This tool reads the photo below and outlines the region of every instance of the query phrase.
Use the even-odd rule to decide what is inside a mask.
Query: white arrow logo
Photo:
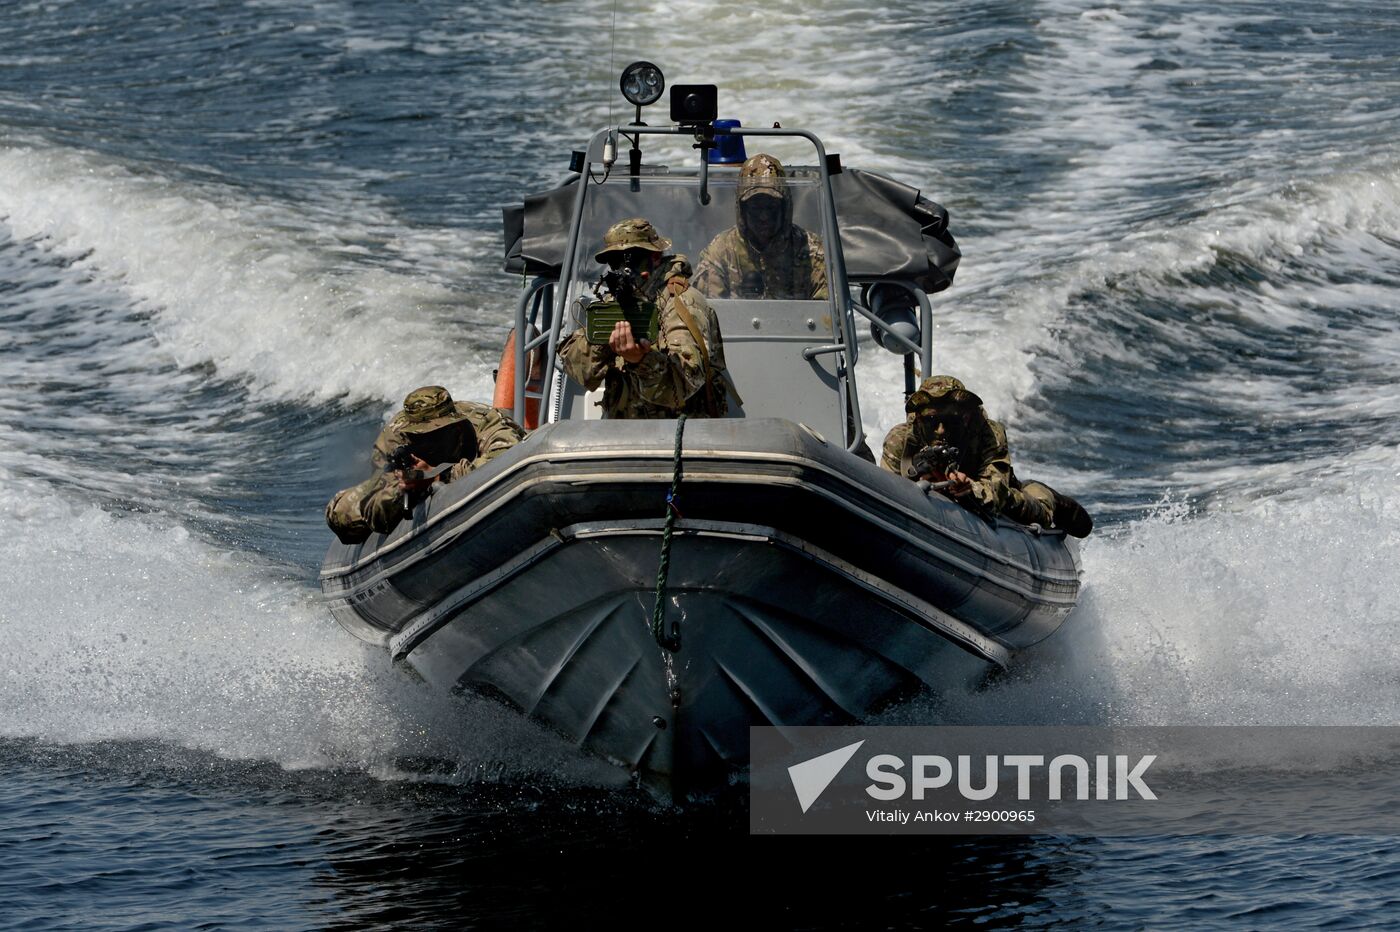
[[[795,791],[804,814],[830,784],[863,744],[863,740],[858,742],[789,767],[788,771]]]

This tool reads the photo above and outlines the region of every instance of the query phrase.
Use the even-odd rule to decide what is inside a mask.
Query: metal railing
[[[530,368],[527,361],[532,351],[549,342],[552,330],[554,280],[538,276],[522,294],[516,308],[515,321],[513,407],[509,415],[518,422],[524,424],[527,400],[532,398],[544,405],[544,382],[540,391],[528,391]],[[538,331],[534,337],[526,337],[533,325]]]
[[[931,306],[925,292],[904,282],[894,282],[913,292],[920,307],[920,345],[915,345],[850,296],[834,195],[824,143],[812,132],[796,129],[726,128],[725,135],[804,138],[812,144],[818,156],[816,165],[823,194],[819,199],[826,236],[828,290],[836,341],[803,350],[803,358],[810,360],[820,355],[837,354],[838,402],[842,410],[843,441],[850,452],[859,448],[864,439],[854,367],[859,357],[855,320],[856,313],[869,320],[898,345],[919,354],[923,373],[927,376],[932,366]],[[556,380],[558,342],[569,299],[568,283],[573,280],[586,199],[593,165],[601,163],[604,144],[610,135],[697,136],[691,128],[623,125],[600,130],[591,138],[584,160],[585,172],[579,180],[572,220],[558,281],[565,284],[553,293],[555,311],[540,335],[529,342],[530,348],[547,343],[548,348],[543,381],[543,400],[549,408],[542,417],[551,421],[558,407],[549,396],[562,391],[562,380]],[[517,339],[517,374],[523,370],[526,347]],[[518,410],[525,402],[524,379],[517,379],[516,400]],[[517,312],[517,333],[523,333],[525,297]],[[545,281],[537,278],[531,293]],[[702,173],[709,167],[702,163]]]

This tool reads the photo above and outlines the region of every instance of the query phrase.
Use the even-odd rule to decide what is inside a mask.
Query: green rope
[[[664,593],[670,568],[670,555],[675,519],[680,516],[677,504],[678,492],[682,477],[682,443],[686,414],[680,414],[677,419],[674,454],[674,464],[672,484],[666,497],[667,511],[663,531],[654,608],[651,627],[653,636],[659,645],[673,652],[680,651],[679,622],[673,622],[669,639],[664,633],[665,602]]]

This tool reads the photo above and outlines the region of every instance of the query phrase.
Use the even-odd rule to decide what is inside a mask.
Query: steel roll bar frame
[[[803,350],[803,357],[810,360],[818,355],[837,354],[838,403],[842,411],[843,441],[849,451],[856,451],[865,440],[854,369],[859,353],[854,317],[857,312],[914,352],[919,352],[925,376],[931,370],[931,307],[926,293],[903,282],[895,282],[913,291],[920,306],[920,347],[897,334],[868,308],[851,299],[825,145],[815,134],[801,129],[727,128],[724,135],[802,138],[812,144],[818,156],[817,164],[823,195],[819,200],[826,235],[828,289],[833,321],[837,322],[836,343]],[[523,412],[527,395],[541,399],[542,420],[553,420],[555,412],[548,398],[554,393],[558,344],[569,298],[567,283],[572,281],[582,223],[583,209],[594,163],[601,163],[604,144],[610,135],[628,134],[704,138],[691,127],[619,125],[598,130],[589,142],[578,184],[568,239],[555,292],[552,315],[537,337],[527,341],[522,339],[527,321],[526,306],[533,298],[536,304],[530,318],[538,315],[541,292],[556,283],[539,277],[522,296],[516,311],[516,411]],[[541,393],[526,393],[525,362],[529,351],[544,344],[548,347]],[[707,173],[708,164],[702,160],[701,173]]]

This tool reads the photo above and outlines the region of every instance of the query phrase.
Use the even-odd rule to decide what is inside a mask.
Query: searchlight
[[[665,88],[664,76],[659,66],[647,61],[638,61],[629,65],[622,73],[620,79],[620,90],[628,102],[639,108],[652,104],[660,99]]]

